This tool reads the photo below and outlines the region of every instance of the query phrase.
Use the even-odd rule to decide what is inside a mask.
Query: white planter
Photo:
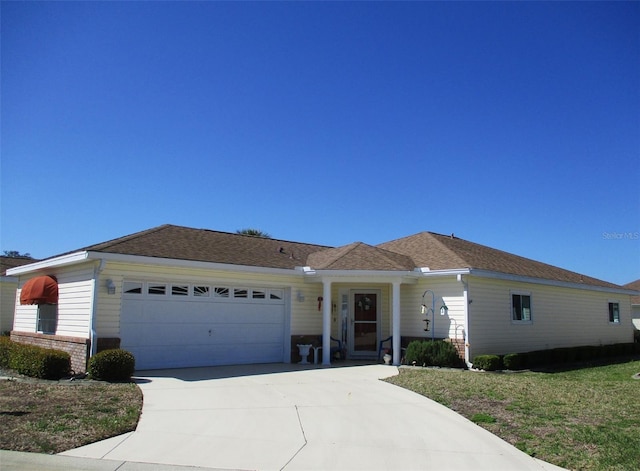
[[[299,349],[299,353],[302,359],[299,363],[300,364],[309,364],[307,358],[309,354],[312,347],[312,345],[310,344],[296,344]]]
[[[392,360],[392,356],[389,354],[384,354],[383,359],[386,365],[390,365]]]

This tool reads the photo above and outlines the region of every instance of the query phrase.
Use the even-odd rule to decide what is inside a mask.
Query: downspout
[[[97,334],[95,330],[95,320],[97,309],[99,285],[99,275],[103,270],[106,263],[104,259],[100,259],[99,264],[94,268],[93,285],[93,298],[89,329],[90,337],[90,357],[94,356],[97,351]]]
[[[464,290],[463,289],[464,309],[464,334],[463,338],[464,344],[464,357],[465,362],[470,369],[472,365],[470,355],[470,348],[469,325],[469,309],[470,303],[468,295],[468,282],[464,279],[462,274],[457,274],[457,280],[462,283]]]

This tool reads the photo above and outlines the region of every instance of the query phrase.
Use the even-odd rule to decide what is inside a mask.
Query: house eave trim
[[[417,268],[415,272],[421,277],[435,277],[450,276],[467,275],[471,273],[471,270],[467,268],[455,269],[450,269],[432,270],[427,267],[423,267],[421,268]]]
[[[285,275],[290,275],[298,273],[295,269],[288,269],[264,267],[239,265],[210,262],[143,256],[98,252],[89,252],[89,259],[103,259],[106,261],[137,264],[164,266],[182,268],[187,268],[231,271],[247,273]]]
[[[622,288],[614,288],[578,283],[546,279],[496,272],[485,270],[471,269],[469,275],[484,278],[497,279],[509,281],[530,283],[565,288],[578,289],[603,292],[628,295],[635,295],[635,291]]]
[[[52,258],[8,269],[6,272],[9,276],[22,274],[45,270],[50,268],[73,264],[83,262],[88,259],[88,252],[84,251],[81,251]]]
[[[302,270],[306,282],[316,282],[320,283],[324,280],[328,280],[332,282],[353,282],[357,281],[380,282],[389,282],[400,281],[403,283],[415,283],[417,279],[415,272],[407,271],[386,271],[364,270],[316,270],[303,267]]]

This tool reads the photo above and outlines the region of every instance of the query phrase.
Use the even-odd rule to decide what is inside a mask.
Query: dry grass
[[[559,466],[571,469],[628,470],[640,469],[640,382],[631,377],[640,371],[640,361],[631,361],[626,363],[554,373],[525,372],[508,374],[475,372],[458,370],[418,369],[403,369],[400,375],[388,381],[427,396],[454,410],[531,455]]]
[[[71,382],[16,380],[1,380],[0,385],[0,449],[7,450],[46,453],[56,453],[81,446],[134,430],[137,424],[142,406],[142,393],[134,383],[109,383],[83,380]]]

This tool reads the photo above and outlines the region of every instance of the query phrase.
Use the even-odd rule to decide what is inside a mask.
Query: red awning
[[[58,286],[56,278],[52,276],[38,276],[27,281],[22,287],[20,295],[20,305],[39,304],[58,304]]]

